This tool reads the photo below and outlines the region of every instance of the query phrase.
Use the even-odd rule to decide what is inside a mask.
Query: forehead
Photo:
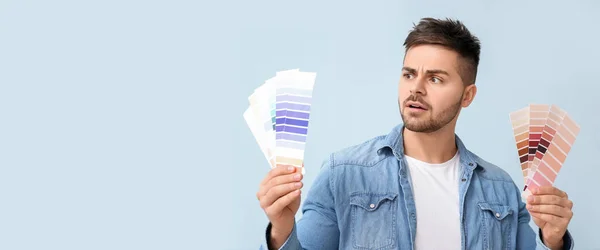
[[[419,70],[429,70],[431,69],[444,70],[448,72],[458,73],[459,53],[439,45],[419,45],[410,48],[406,53],[404,60],[404,66]]]

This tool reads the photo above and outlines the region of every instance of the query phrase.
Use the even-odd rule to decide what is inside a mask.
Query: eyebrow
[[[448,72],[444,71],[445,70],[435,69],[431,69],[433,70],[428,70],[427,69],[426,74],[444,74],[448,76],[449,76]],[[416,70],[412,68],[408,67],[403,67],[403,70],[408,72],[412,74],[415,74],[416,72]]]

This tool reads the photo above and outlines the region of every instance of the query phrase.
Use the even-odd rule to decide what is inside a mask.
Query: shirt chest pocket
[[[484,202],[479,202],[478,205],[480,209],[481,227],[480,234],[483,240],[484,245],[483,249],[511,249],[515,246],[511,246],[512,239],[514,214],[512,208],[509,206],[501,204]]]
[[[350,196],[351,222],[351,236],[353,245],[355,249],[390,249],[396,247],[397,242],[396,229],[397,224],[396,220],[398,203],[397,199],[398,193],[355,193]]]

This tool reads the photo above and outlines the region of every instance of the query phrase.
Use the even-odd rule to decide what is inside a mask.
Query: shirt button
[[[501,214],[497,213],[494,215],[498,218],[501,216],[499,215]]]
[[[370,204],[370,208],[374,208],[375,206],[375,204]]]

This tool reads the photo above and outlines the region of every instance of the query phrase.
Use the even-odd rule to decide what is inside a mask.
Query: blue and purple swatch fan
[[[256,89],[248,98],[250,105],[243,115],[246,122],[269,164],[273,168],[279,166],[292,166],[301,168],[304,175],[304,153],[308,132],[312,99],[316,73],[310,72],[302,72],[296,69],[279,72]]]

